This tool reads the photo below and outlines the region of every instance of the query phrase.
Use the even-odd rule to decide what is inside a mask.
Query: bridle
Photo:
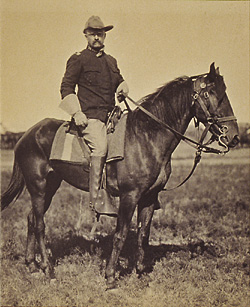
[[[217,136],[218,140],[218,143],[222,145],[225,149],[222,151],[215,152],[213,153],[224,154],[229,151],[228,146],[223,142],[223,138],[225,138],[228,130],[228,126],[222,124],[225,122],[237,120],[235,116],[219,117],[215,115],[219,104],[220,100],[222,100],[226,94],[225,91],[221,98],[217,99],[215,104],[213,97],[210,97],[208,90],[216,85],[214,82],[208,83],[203,82],[198,86],[196,85],[197,77],[191,77],[193,84],[193,88],[194,88],[192,96],[193,101],[192,104],[198,104],[201,108],[205,116],[205,120],[204,122],[205,128],[199,141],[198,147],[202,145],[205,138],[209,130],[214,127],[216,129],[211,132],[213,133],[210,139],[206,144],[206,145],[210,144],[214,141]],[[206,101],[210,101],[208,104],[212,111],[212,114],[207,107]],[[209,151],[203,150],[205,152],[210,152],[215,149],[210,148]],[[206,74],[198,76],[206,76]],[[215,132],[218,131],[218,133]]]

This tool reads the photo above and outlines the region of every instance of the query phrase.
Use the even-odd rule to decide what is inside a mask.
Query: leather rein
[[[236,120],[236,116],[230,116],[218,118],[217,116],[213,116],[209,111],[204,101],[201,96],[202,91],[210,87],[214,86],[214,83],[207,84],[203,81],[200,85],[200,89],[195,89],[195,82],[197,78],[206,75],[206,74],[195,77],[191,77],[194,85],[194,92],[192,95],[192,106],[197,102],[206,116],[207,123],[199,141],[196,141],[184,135],[164,122],[162,121],[146,109],[139,103],[135,101],[129,96],[124,94],[124,101],[128,110],[131,111],[130,107],[126,100],[126,98],[134,104],[143,112],[148,116],[165,128],[169,130],[179,137],[188,144],[196,149],[196,152],[193,166],[188,176],[179,184],[175,187],[167,189],[165,187],[161,190],[171,191],[183,185],[192,175],[197,166],[201,159],[201,153],[203,152],[207,153],[224,154],[229,151],[228,147],[223,141],[223,137],[225,137],[228,129],[227,127],[220,124],[228,121],[232,121]],[[214,133],[206,144],[202,144],[209,130],[214,124],[220,133],[219,135]],[[215,139],[214,140],[215,134],[218,138],[218,142],[226,149],[224,150],[220,150],[207,146],[212,143]],[[209,101],[213,111],[215,111],[215,105],[211,99],[209,94],[207,90],[203,94],[204,98]],[[193,144],[197,146],[193,146]]]

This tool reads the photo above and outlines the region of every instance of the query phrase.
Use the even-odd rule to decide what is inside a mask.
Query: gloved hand
[[[88,120],[85,114],[81,111],[77,111],[73,116],[74,121],[75,119],[75,124],[78,126],[83,126],[81,127],[86,128],[88,124]]]
[[[123,81],[118,87],[116,91],[117,98],[119,102],[122,102],[127,95],[128,95],[129,91],[128,85],[127,85],[126,81]]]

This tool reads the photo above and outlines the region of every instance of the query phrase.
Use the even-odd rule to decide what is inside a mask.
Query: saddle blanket
[[[59,160],[75,164],[81,164],[86,163],[86,159],[88,162],[90,158],[90,152],[89,148],[82,138],[78,136],[76,132],[68,132],[69,128],[69,122],[64,122],[57,131],[53,142],[50,156],[50,160]],[[127,114],[122,114],[121,118],[117,124],[113,133],[108,133],[108,152],[106,161],[107,163],[112,161],[121,160],[124,158],[124,145],[126,125],[127,118]]]

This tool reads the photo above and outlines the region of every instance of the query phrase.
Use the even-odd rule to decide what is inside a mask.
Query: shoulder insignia
[[[79,55],[77,56],[81,55],[81,52],[76,52],[75,55]]]

